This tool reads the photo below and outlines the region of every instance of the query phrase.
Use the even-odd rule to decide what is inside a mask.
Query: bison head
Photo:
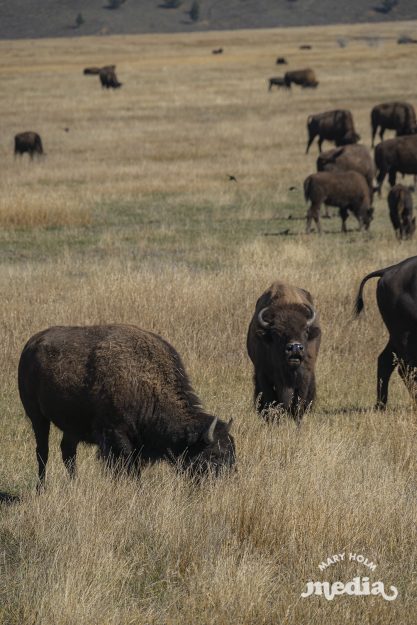
[[[271,307],[262,308],[258,314],[258,321],[264,340],[270,347],[272,352],[280,363],[293,370],[299,368],[306,356],[308,341],[317,337],[320,332],[319,328],[313,325],[316,315],[314,308],[307,304],[301,304],[295,303],[278,310]]]
[[[235,462],[235,446],[233,437],[229,433],[232,423],[232,419],[227,423],[221,421],[216,417],[211,417],[211,422],[201,430],[192,428],[188,436],[188,447],[182,459],[183,466],[190,471],[192,475],[199,477],[207,473],[213,473],[217,476],[223,471],[231,468]]]
[[[410,220],[409,218],[405,224],[404,229],[404,238],[408,239],[412,238],[415,232],[416,228],[416,218],[414,217]]]
[[[360,224],[360,228],[363,228],[362,227],[366,230],[368,230],[371,222],[373,220],[374,208],[372,207],[364,209],[361,215],[359,220]]]
[[[361,138],[360,135],[353,131],[350,131],[345,134],[341,140],[340,139],[339,145],[342,145],[355,144],[359,142]]]

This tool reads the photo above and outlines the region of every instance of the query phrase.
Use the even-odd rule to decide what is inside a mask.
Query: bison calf
[[[378,357],[377,376],[377,399],[376,408],[384,409],[388,399],[388,386],[391,375],[397,365],[401,378],[417,400],[416,386],[417,378],[416,374],[417,360],[417,255],[392,266],[375,271],[365,276],[360,285],[355,305],[358,316],[364,307],[362,292],[365,284],[370,278],[379,277],[376,293],[378,308],[389,333],[388,343]]]
[[[39,134],[35,132],[30,131],[26,131],[15,135],[14,144],[14,155],[23,155],[26,151],[28,154],[32,160],[35,153],[40,156],[43,155],[43,147],[41,138]]]
[[[311,204],[307,212],[307,219],[306,232],[310,233],[312,220],[314,219],[319,233],[321,233],[320,214],[321,204],[338,207],[340,216],[342,220],[342,232],[346,232],[346,221],[348,217],[348,211],[352,211],[359,223],[359,229],[368,229],[373,217],[373,209],[371,205],[371,195],[365,178],[359,173],[352,171],[346,172],[320,172],[310,175],[304,182],[304,193],[306,201],[310,200]]]
[[[217,474],[222,468],[233,466],[235,454],[233,437],[229,433],[230,425],[205,412],[192,389],[179,355],[172,346],[156,334],[128,325],[109,325],[85,327],[51,327],[33,336],[23,349],[18,368],[18,381],[20,396],[27,415],[31,421],[35,436],[40,486],[44,483],[48,452],[48,436],[51,422],[64,432],[61,444],[62,458],[70,474],[74,475],[77,446],[79,442],[97,445],[102,458],[112,463],[120,459],[129,469],[139,473],[141,465],[164,459],[175,463],[197,475],[212,470]]]
[[[268,409],[275,406],[281,407],[287,411],[299,422],[305,411],[313,402],[316,394],[315,375],[314,369],[320,345],[321,331],[311,295],[308,291],[282,282],[275,282],[257,301],[254,314],[249,326],[247,338],[247,350],[254,367],[254,397],[255,405],[265,418],[268,418]]]
[[[392,187],[387,197],[391,222],[395,231],[396,235],[398,239],[411,239],[416,229],[415,218],[413,215],[413,203],[411,189],[399,184]]]

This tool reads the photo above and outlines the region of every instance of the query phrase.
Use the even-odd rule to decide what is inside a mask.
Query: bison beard
[[[97,445],[101,457],[110,464],[120,460],[129,470],[138,473],[142,465],[164,459],[172,462],[196,475],[209,471],[216,473],[233,465],[235,454],[233,437],[229,433],[230,425],[203,411],[199,401],[192,389],[180,358],[172,346],[157,335],[132,326],[122,325],[81,327],[52,327],[33,336],[24,347],[19,363],[18,378],[20,396],[27,415],[31,421],[35,433],[40,486],[44,483],[48,452],[49,424],[54,424],[63,431],[61,446],[63,460],[71,476],[75,473],[76,448],[79,442]]]
[[[254,399],[257,409],[267,420],[270,416],[269,409],[275,406],[282,408],[291,414],[296,421],[300,422],[305,411],[314,400],[316,391],[314,369],[320,343],[321,334],[311,296],[307,291],[276,281],[258,300],[253,317],[249,326],[247,342],[248,353],[254,365]]]

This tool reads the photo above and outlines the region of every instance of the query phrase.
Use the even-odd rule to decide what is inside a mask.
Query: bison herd
[[[96,445],[101,458],[110,466],[120,464],[138,476],[144,464],[165,460],[197,478],[208,472],[217,475],[232,468],[236,460],[235,442],[230,432],[232,420],[225,421],[205,412],[191,386],[179,354],[166,340],[151,332],[129,325],[104,325],[76,327],[51,327],[32,336],[23,349],[18,366],[18,383],[20,398],[34,431],[40,488],[44,484],[49,448],[48,440],[51,422],[62,431],[61,451],[63,461],[71,477],[75,475],[77,446],[80,442]],[[307,122],[308,138],[306,153],[318,137],[317,171],[304,180],[304,196],[310,204],[307,213],[307,233],[314,220],[319,234],[321,205],[338,207],[344,233],[349,210],[358,219],[360,229],[368,229],[373,217],[373,201],[375,172],[379,193],[387,173],[392,188],[388,195],[389,215],[397,238],[411,238],[415,230],[411,190],[396,182],[396,173],[417,175],[417,129],[414,109],[409,103],[394,102],[377,105],[371,110],[372,146],[378,129],[381,141],[375,148],[375,165],[368,149],[359,143],[351,111],[340,109],[309,116]],[[321,324],[312,295],[304,288],[276,281],[258,298],[247,332],[247,351],[254,368],[254,400],[257,411],[266,420],[274,419],[282,411],[287,412],[298,424],[316,397],[315,367],[321,340]],[[417,366],[417,256],[393,266],[369,274],[362,280],[356,300],[357,315],[363,308],[363,288],[368,279],[378,276],[377,297],[379,310],[389,333],[388,343],[378,358],[377,385],[377,408],[384,408],[387,401],[389,379],[397,362],[403,379],[410,388],[417,381],[413,368]],[[292,84],[315,88],[319,84],[312,69],[290,71],[269,80],[269,90],[274,86],[290,88]],[[43,155],[42,140],[36,132],[27,131],[15,136],[15,155]],[[121,87],[112,66],[84,68],[84,75],[98,75],[103,89]],[[324,153],[320,150],[324,140],[334,142],[336,147]],[[385,129],[395,130],[397,137],[383,140]],[[0,492],[0,501],[12,501],[13,497]]]
[[[413,237],[415,229],[411,189],[401,185],[396,185],[397,173],[417,175],[417,134],[416,118],[413,105],[403,102],[392,102],[375,106],[371,112],[372,144],[378,127],[380,130],[381,141],[375,148],[373,161],[370,152],[365,146],[358,144],[360,138],[355,129],[351,111],[341,109],[329,111],[309,116],[307,120],[308,136],[306,154],[317,136],[320,155],[316,162],[317,173],[308,176],[304,183],[305,200],[310,202],[307,214],[306,233],[310,232],[313,219],[320,234],[320,205],[337,207],[342,221],[342,231],[346,232],[346,220],[350,211],[359,221],[359,229],[368,229],[373,216],[373,195],[376,190],[380,196],[383,182],[387,174],[390,185],[396,190],[388,196],[389,213],[396,235],[400,239]],[[321,151],[323,140],[334,142],[337,147],[324,153]],[[388,128],[395,130],[397,137],[383,141],[384,130]],[[375,177],[377,184],[373,186]]]

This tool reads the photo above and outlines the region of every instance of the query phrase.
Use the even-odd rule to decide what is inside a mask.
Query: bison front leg
[[[343,233],[347,233],[346,220],[347,222],[348,214],[348,209],[346,208],[340,208],[339,213],[340,216],[342,220],[342,227],[341,229]]]
[[[314,218],[314,222],[315,221],[318,233],[320,234],[322,233],[321,229],[320,216],[320,205],[315,204],[311,204],[307,212],[307,217],[306,232],[308,235],[311,231],[311,223]]]
[[[63,461],[69,474],[70,478],[74,478],[76,474],[76,454],[78,441],[73,439],[68,433],[64,432],[63,437],[61,443],[61,452]]]
[[[269,409],[276,401],[276,396],[273,385],[267,378],[263,373],[257,372],[254,376],[254,403],[257,409],[259,413]]]
[[[388,384],[393,371],[396,365],[394,361],[395,354],[389,341],[386,346],[379,356],[378,358],[377,375],[377,400],[375,408],[379,410],[384,410],[388,399]]]

